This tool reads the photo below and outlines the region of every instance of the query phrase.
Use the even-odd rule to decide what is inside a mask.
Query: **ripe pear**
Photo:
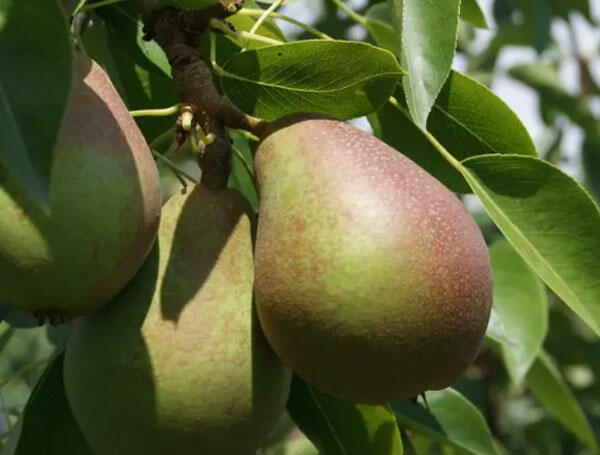
[[[75,65],[71,90],[53,154],[49,188],[49,206],[46,211],[32,202],[27,192],[7,170],[0,168],[0,302],[35,315],[40,319],[47,317],[56,322],[96,310],[110,301],[138,271],[148,254],[155,239],[160,216],[161,196],[157,170],[145,140],[105,72],[95,63],[80,55],[74,55]]]
[[[245,200],[234,190],[211,191],[197,185],[189,194],[174,196],[164,205],[157,247],[138,275],[108,307],[77,322],[67,345],[64,370],[65,389],[75,417],[96,455],[162,455],[170,453],[180,455],[253,455],[261,441],[283,412],[290,385],[290,374],[273,352],[262,335],[252,304],[253,268],[251,229]]]
[[[261,141],[254,159],[261,198],[255,253],[255,293],[258,313],[266,336],[279,357],[306,381],[333,395],[359,403],[376,404],[412,397],[424,391],[447,387],[463,372],[475,356],[489,318],[492,297],[490,265],[485,242],[477,226],[457,197],[420,167],[373,136],[338,120],[295,116],[275,122]]]

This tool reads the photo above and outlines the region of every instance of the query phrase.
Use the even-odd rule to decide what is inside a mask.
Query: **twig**
[[[130,115],[133,117],[161,117],[175,115],[179,112],[180,106],[179,104],[173,106],[165,108],[159,109],[150,109],[138,110],[130,111]]]
[[[228,25],[223,22],[216,19],[211,19],[209,23],[212,28],[243,42],[254,41],[274,45],[285,44],[282,41],[259,35],[254,34],[253,32],[249,32],[232,30]]]
[[[295,19],[277,12],[271,12],[270,15],[273,18],[282,20],[297,26],[307,32],[312,34],[317,37],[323,39],[332,40],[333,38],[328,35],[309,25]],[[240,15],[251,16],[251,17],[260,16],[263,14],[263,11],[255,9],[248,9],[244,8],[236,14]]]
[[[183,106],[191,108],[194,114],[194,123],[200,126],[207,135],[214,134],[214,139],[199,155],[199,161],[202,171],[202,182],[207,188],[218,189],[226,187],[230,169],[231,143],[226,131],[226,127],[248,130],[259,134],[262,122],[241,112],[231,104],[224,102],[214,85],[210,68],[203,60],[196,46],[198,35],[206,30],[211,19],[224,19],[242,8],[242,0],[235,0],[226,4],[216,4],[202,10],[190,12],[181,11],[174,8],[163,8],[153,12],[145,17],[145,27],[146,39],[153,38],[163,49],[171,65],[173,79]]]
[[[178,178],[185,187],[186,183],[182,180],[182,176],[191,182],[197,184],[201,183],[199,181],[184,170],[171,160],[155,150],[151,150],[153,156],[158,159],[164,162]]]
[[[283,4],[284,0],[275,0],[267,9],[263,11],[263,12],[256,21],[252,27],[249,32],[250,35],[255,35],[258,30],[263,23],[269,16],[271,13],[275,12],[277,8]],[[247,47],[246,43],[243,50]]]

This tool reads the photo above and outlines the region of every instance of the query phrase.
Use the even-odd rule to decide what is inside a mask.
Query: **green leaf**
[[[298,426],[306,435],[323,455],[363,455],[367,454],[390,455],[402,455],[403,451],[399,432],[394,415],[386,406],[372,406],[355,404],[335,398],[316,389],[294,375],[287,407],[287,410]]]
[[[253,163],[253,159],[249,141],[238,131],[231,130],[229,133],[233,142],[233,146],[238,153],[232,153],[231,163],[230,186],[239,190],[246,198],[255,212],[258,212],[259,201],[258,194],[254,184]]]
[[[388,0],[393,23],[397,33],[401,37],[402,45],[401,61],[409,73],[402,79],[410,112],[418,126],[425,127],[432,107],[449,74],[454,56],[458,29],[458,20],[460,0]]]
[[[596,201],[600,201],[600,141],[597,141],[595,137],[591,139],[587,135],[582,148],[582,154],[583,166],[585,174],[586,184],[590,191],[596,199]]]
[[[93,455],[83,436],[73,416],[65,394],[63,382],[63,362],[64,354],[59,354],[48,367],[39,380],[28,402],[18,428],[11,435],[7,447],[3,450],[1,455],[74,454],[81,455]]]
[[[460,160],[473,156],[498,153],[511,154],[536,155],[535,145],[525,127],[513,111],[499,98],[484,86],[466,75],[452,71],[433,108],[427,125],[428,129],[444,146],[453,156]],[[403,94],[398,90],[396,94],[399,102],[405,109],[399,109],[389,104],[376,113],[380,128],[380,138],[410,158],[455,192],[467,193],[471,191],[461,174],[444,159],[433,147],[419,129],[407,116]]]
[[[528,264],[556,294],[598,334],[600,334],[600,254],[600,212],[594,202],[578,183],[554,166],[534,157],[511,155],[486,155],[467,159],[463,164],[465,177],[498,227]]]
[[[148,42],[142,40],[141,22],[131,16],[122,8],[115,6],[97,9],[99,16],[94,14],[92,25],[85,30],[82,39],[87,53],[104,67],[127,106],[129,110],[161,108],[173,105],[179,101],[173,82],[170,77],[170,66],[163,51],[154,41]],[[175,123],[173,117],[140,117],[135,120],[149,143]]]
[[[526,378],[528,387],[532,393],[565,427],[571,431],[586,444],[596,450],[597,443],[593,432],[585,416],[576,399],[564,380],[558,369],[548,354],[542,351],[532,366]]]
[[[275,22],[270,19],[266,19],[254,33],[261,36],[284,42],[288,41],[285,36]],[[235,14],[227,19],[227,22],[234,26],[235,30],[240,31],[245,31],[249,32],[257,21],[259,16],[252,16],[241,14]],[[247,43],[242,43],[234,38],[227,36],[228,39],[230,39],[240,47],[246,46],[249,49],[253,49],[268,46],[268,44],[256,41],[251,41]],[[248,0],[244,2],[244,10],[254,10],[263,13],[254,0]]]
[[[503,323],[494,307],[492,307],[489,320],[488,325],[486,329],[486,337],[492,341],[501,344],[513,345],[517,343],[509,338]]]
[[[500,348],[504,362],[511,378],[514,383],[521,383],[541,349],[548,328],[548,308],[546,292],[542,284],[538,278],[508,242],[501,240],[494,243],[489,249],[493,273],[494,294],[493,299],[493,305],[501,321],[510,343],[501,343]]]
[[[486,19],[484,14],[477,0],[461,0],[460,11],[460,18],[468,22],[477,27],[483,28],[487,29],[489,26]]]
[[[396,32],[391,22],[389,7],[385,1],[381,3],[377,3],[368,9],[365,15],[365,25],[371,37],[378,46],[382,47],[399,56],[401,55],[402,46],[400,37]]]
[[[587,18],[591,23],[593,20],[591,16],[589,0],[548,0],[551,7],[553,13],[566,19],[570,18],[569,17],[569,13],[573,11],[579,12]]]
[[[408,401],[392,405],[400,427],[408,429],[415,433],[442,444],[470,454],[481,455],[496,455],[493,439],[490,431],[482,415],[474,405],[456,390],[448,388],[440,391],[431,391],[426,393],[427,403],[430,412],[426,412],[421,398],[420,405],[413,404]]]
[[[6,346],[14,332],[14,328],[7,323],[8,322],[2,321],[0,319],[0,355]]]
[[[530,44],[539,52],[545,49],[551,42],[550,29],[552,12],[548,0],[514,0],[514,2],[519,8],[523,16],[523,26],[529,36]]]
[[[364,43],[328,40],[307,40],[291,43],[266,47],[236,54],[224,66],[225,74],[221,74],[223,89],[231,100],[244,112],[269,120],[273,120],[285,115],[302,112],[309,112],[328,115],[342,119],[350,119],[371,113],[383,105],[392,93],[402,73],[394,56],[390,52]]]
[[[540,95],[542,103],[546,106],[564,113],[575,123],[587,131],[589,136],[591,132],[595,140],[600,139],[600,132],[599,123],[586,101],[567,92],[562,84],[557,68],[552,65],[544,63],[527,64],[517,65],[509,70],[509,75],[521,82],[536,90]]]
[[[218,0],[155,0],[156,3],[167,5],[171,5],[185,10],[196,10],[205,8],[209,6],[218,2]]]
[[[0,164],[19,180],[34,201],[42,206],[46,206],[48,202],[50,173],[53,149],[57,139],[63,113],[66,107],[71,81],[71,51],[69,33],[65,16],[58,0],[0,0],[0,60],[2,68],[0,72],[0,136],[2,143],[0,150]]]

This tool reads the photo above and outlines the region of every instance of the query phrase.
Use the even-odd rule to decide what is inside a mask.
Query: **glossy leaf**
[[[93,455],[73,416],[65,394],[63,382],[63,363],[64,353],[54,359],[40,378],[25,408],[21,421],[10,437],[8,444],[1,453],[2,455],[76,454],[81,455]]]
[[[461,0],[460,11],[460,18],[468,22],[477,27],[484,28],[489,28],[488,24],[484,14],[477,0]]]
[[[329,115],[343,119],[349,119],[371,113],[383,105],[392,93],[402,73],[397,61],[390,52],[364,43],[354,42],[319,40],[308,40],[247,51],[234,55],[224,66],[226,74],[221,76],[222,85],[229,98],[243,111],[267,120],[272,120],[288,114],[303,112],[309,112]]]
[[[428,128],[453,156],[461,160],[474,156],[493,153],[510,154],[536,155],[535,147],[529,133],[514,112],[499,98],[488,89],[468,76],[452,71],[432,110],[428,123]],[[455,192],[470,193],[470,188],[460,173],[445,160],[433,147],[414,123],[408,118],[403,93],[398,89],[396,96],[404,110],[388,104],[374,115],[378,116],[380,138],[410,158]]]
[[[0,134],[1,141],[0,154],[0,175],[7,171],[20,181],[35,202],[43,206],[47,205],[53,148],[57,138],[71,83],[71,50],[68,27],[62,8],[57,0],[0,0]]]
[[[405,89],[407,101],[412,117],[419,126],[425,127],[431,109],[449,74],[454,56],[457,36],[460,0],[389,0],[392,22],[402,43],[401,61],[407,72],[403,79],[403,85]]]
[[[477,455],[496,455],[492,435],[483,417],[477,408],[462,395],[454,389],[448,388],[443,390],[426,392],[428,411],[421,398],[418,405],[407,401],[392,405],[400,426],[434,441],[459,450],[459,452]]]
[[[540,351],[547,331],[548,323],[548,309],[546,291],[538,278],[508,242],[502,240],[494,243],[489,249],[493,273],[494,294],[493,299],[494,308],[500,319],[510,343],[501,343],[500,348],[504,362],[513,382],[520,383],[524,377]]]
[[[367,454],[390,455],[402,455],[403,451],[400,435],[393,412],[387,406],[377,406],[359,405],[335,398],[316,389],[294,376],[287,406],[287,410],[298,426],[323,455],[362,455]]]
[[[528,387],[532,393],[565,427],[571,431],[590,447],[597,448],[597,443],[593,432],[582,410],[558,369],[547,353],[543,352],[537,358],[526,377]]]
[[[553,165],[533,157],[510,155],[486,155],[467,159],[463,163],[467,180],[496,224],[517,251],[548,286],[599,335],[600,333],[600,288],[598,279],[600,272],[600,212],[593,201],[580,185]]]

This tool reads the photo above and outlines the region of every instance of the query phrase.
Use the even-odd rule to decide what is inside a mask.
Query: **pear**
[[[189,194],[173,196],[164,206],[157,246],[139,274],[107,308],[76,323],[67,345],[64,369],[65,390],[75,417],[90,445],[97,455],[125,454],[130,455],[198,454],[207,455],[253,455],[259,444],[283,412],[290,385],[290,374],[273,352],[262,335],[252,304],[253,268],[251,230],[246,201],[234,190],[211,191],[197,185]]]
[[[48,316],[54,323],[91,312],[108,303],[138,271],[150,251],[156,236],[160,216],[161,198],[157,169],[144,138],[106,74],[97,64],[78,54],[74,58],[75,67],[71,90],[53,154],[49,188],[49,206],[45,209],[34,204],[25,190],[7,170],[0,167],[0,297],[2,303],[35,315],[41,320]]]
[[[490,265],[486,246],[479,229],[457,197],[416,164],[376,138],[336,119],[296,116],[276,121],[264,136],[254,159],[261,199],[255,253],[255,295],[259,317],[266,336],[276,353],[303,379],[331,395],[361,403],[376,404],[412,397],[426,390],[445,388],[461,375],[476,354],[488,321],[492,297]]]

